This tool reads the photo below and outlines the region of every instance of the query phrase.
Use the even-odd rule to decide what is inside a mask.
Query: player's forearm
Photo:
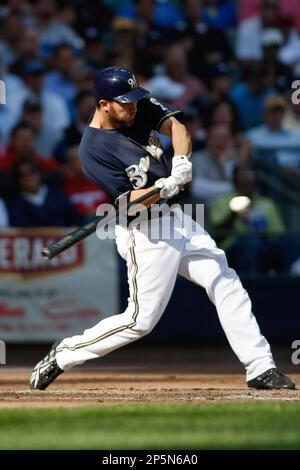
[[[177,120],[172,123],[172,144],[174,151],[174,155],[184,155],[189,157],[192,151],[192,144],[190,135],[187,130],[185,126],[180,123]]]
[[[129,199],[129,202],[132,202],[145,194],[149,193],[153,190],[157,188],[154,185],[150,187],[149,188],[136,190],[131,191]],[[151,197],[142,203],[144,205],[147,207],[150,207],[152,203],[153,204],[159,201],[160,197],[160,195],[158,194]]]
[[[185,126],[179,122],[176,118],[172,116],[165,120],[162,124],[160,130],[164,134],[169,136],[172,140],[172,144],[174,151],[174,155],[185,155],[188,157],[190,156],[192,149],[192,144],[190,135],[187,130]]]

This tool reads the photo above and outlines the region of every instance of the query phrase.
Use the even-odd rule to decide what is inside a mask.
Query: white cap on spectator
[[[185,92],[186,88],[184,85],[173,80],[167,76],[160,76],[152,78],[148,81],[145,85],[152,96],[158,99],[172,100],[180,98]]]
[[[274,46],[281,46],[284,42],[284,37],[282,33],[279,29],[273,28],[267,28],[262,31],[261,36],[261,45],[265,47]]]

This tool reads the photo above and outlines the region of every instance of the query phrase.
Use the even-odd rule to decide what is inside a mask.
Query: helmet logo
[[[128,83],[131,87],[132,89],[137,88],[138,84],[137,86],[137,82],[135,77],[133,74],[132,78],[128,79]]]

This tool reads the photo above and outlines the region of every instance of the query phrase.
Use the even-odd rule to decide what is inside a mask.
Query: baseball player
[[[235,271],[228,267],[224,252],[218,248],[208,233],[178,207],[174,211],[152,218],[146,228],[133,223],[116,225],[116,241],[119,254],[127,261],[130,295],[127,308],[123,313],[106,318],[80,335],[69,337],[55,343],[47,355],[35,366],[30,379],[30,388],[43,390],[60,374],[85,361],[103,356],[110,352],[142,337],[152,330],[162,315],[170,298],[178,274],[205,288],[210,299],[215,305],[222,326],[233,350],[246,369],[246,379],[249,387],[263,389],[293,389],[296,385],[276,368],[268,342],[261,333],[251,309],[251,302]],[[149,96],[148,91],[138,86],[133,72],[117,67],[109,67],[97,73],[94,80],[94,90],[96,101],[96,110],[83,135],[80,147],[81,164],[86,175],[109,193],[117,206],[122,197],[130,202],[155,188],[160,188],[159,194],[143,204],[148,206],[160,200],[172,205],[180,194],[180,190],[192,177],[192,165],[188,158],[191,153],[191,142],[186,128],[178,120],[179,111],[171,111]],[[168,160],[164,157],[156,130],[171,137],[175,157]],[[152,238],[153,232],[157,235],[163,222],[168,222],[171,228],[169,238]]]

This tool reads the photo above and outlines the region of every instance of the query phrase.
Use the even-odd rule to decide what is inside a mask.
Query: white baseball
[[[234,212],[243,212],[247,210],[251,204],[251,200],[246,196],[236,196],[238,197],[234,197],[230,200],[229,205],[230,209]]]

